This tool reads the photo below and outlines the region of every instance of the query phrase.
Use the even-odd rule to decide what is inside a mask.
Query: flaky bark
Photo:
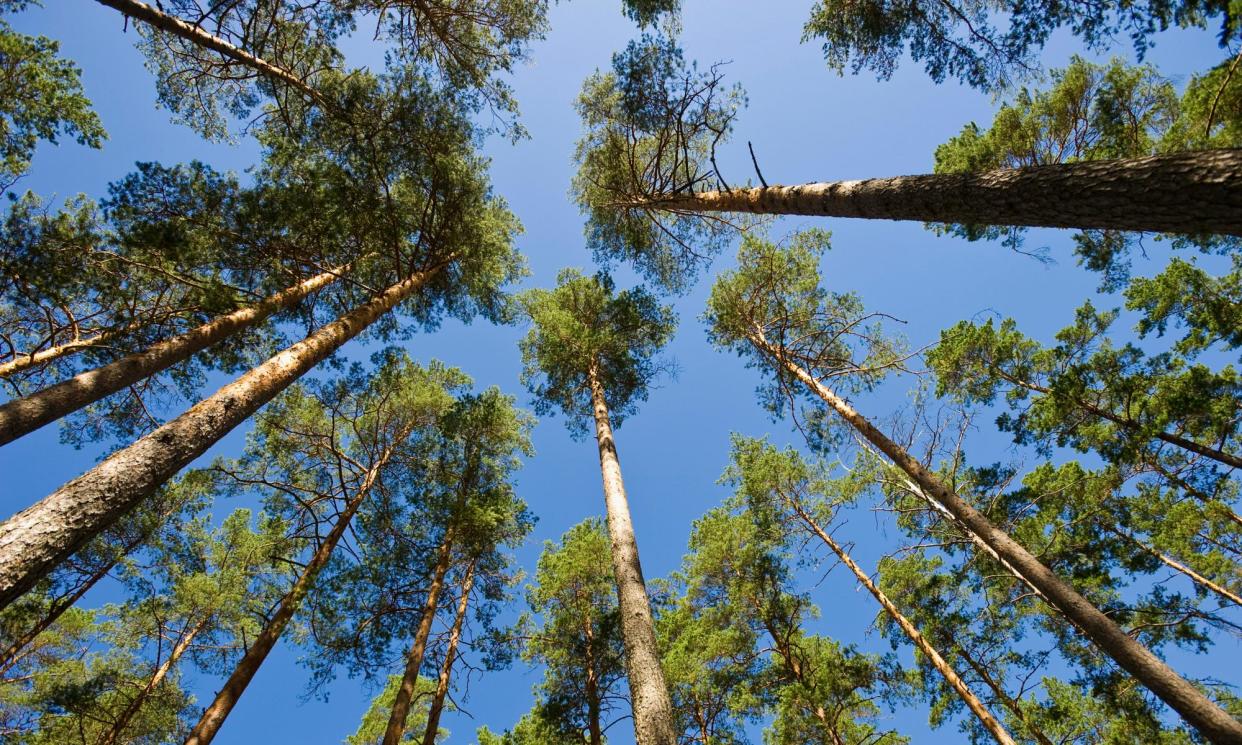
[[[1000,745],[1016,745],[1015,740],[959,675],[929,641],[857,564],[841,545],[837,543],[801,505],[786,495],[781,494],[786,504],[796,515],[841,561],[855,576],[958,695],[983,726]]]
[[[156,670],[146,684],[126,707],[106,733],[100,739],[96,745],[114,745],[121,741],[122,733],[150,696],[163,681],[169,672],[189,648],[196,635],[206,628],[210,621],[209,616],[201,620],[182,635],[169,653],[168,657]]]
[[[414,640],[408,653],[402,679],[395,698],[381,745],[399,745],[406,730],[406,724],[424,657],[427,642],[438,607],[439,598],[444,586],[445,576],[451,564],[453,537],[451,526],[447,531],[439,549],[439,553]]]
[[[844,400],[804,369],[784,356],[781,349],[768,343],[757,328],[750,337],[751,343],[802,383],[911,478],[924,497],[933,503],[1006,567],[1074,625],[1101,650],[1214,743],[1235,745],[1242,744],[1242,725],[1195,687],[1122,629],[1111,619],[981,513],[973,508],[897,443],[890,439]]]
[[[686,213],[723,212],[912,220],[928,222],[1209,234],[1242,235],[1242,149],[1200,151],[1129,159],[1066,163],[977,173],[913,175],[888,178],[738,189],[661,196],[621,203],[619,207],[662,209]]]
[[[31,507],[0,524],[0,608],[5,607],[67,557],[144,500],[178,472],[296,380],[414,292],[442,267],[443,263],[427,271],[415,273],[234,380],[181,415],[113,455]]]
[[[275,612],[249,647],[185,741],[185,745],[206,745],[211,742],[280,637],[312,587],[319,573],[328,562],[334,550],[392,454],[389,447],[368,471],[358,489],[348,502],[328,534],[323,540],[290,589],[281,600]]]
[[[193,25],[138,0],[96,0],[102,4],[120,11],[127,16],[140,20],[164,32],[172,34],[204,48],[210,49],[263,75],[295,87],[316,102],[322,104],[324,99],[318,92],[298,76],[286,69],[268,62],[240,48]]]
[[[460,596],[453,625],[451,629],[445,656],[437,682],[437,687],[428,714],[427,724],[422,742],[423,745],[435,745],[436,737],[439,727],[439,723],[448,693],[452,670],[464,622],[468,608],[470,592],[473,588],[475,565],[472,561],[467,568],[460,590]]]
[[[292,307],[312,293],[334,282],[346,268],[341,267],[317,275],[285,289],[255,304],[226,314],[176,337],[159,342],[147,348],[0,406],[0,445],[10,442],[43,426],[170,367],[246,328],[256,325],[279,311]]]
[[[660,663],[649,598],[647,593],[603,388],[594,369],[589,377],[611,546],[611,558],[618,596],[628,681],[631,693],[636,740],[638,745],[675,745],[677,741],[673,721],[671,701]]]

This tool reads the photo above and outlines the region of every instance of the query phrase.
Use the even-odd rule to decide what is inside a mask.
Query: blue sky
[[[866,75],[839,77],[825,67],[817,44],[799,43],[811,2],[686,1],[683,41],[687,57],[706,63],[727,59],[726,76],[745,85],[750,100],[720,164],[733,183],[751,177],[746,141],[752,141],[769,184],[929,172],[934,148],[972,119],[985,126],[997,106],[987,95],[949,83],[936,85],[908,61],[889,82]],[[942,328],[986,312],[1014,316],[1027,333],[1043,340],[1071,321],[1074,308],[1093,295],[1098,278],[1076,266],[1064,231],[1032,231],[1028,246],[1047,246],[1056,263],[1045,265],[996,245],[936,237],[918,224],[854,220],[790,221],[777,224],[777,235],[810,223],[832,229],[834,248],[825,259],[824,274],[834,289],[858,291],[870,307],[900,317],[913,347],[933,342]],[[770,436],[779,444],[796,441],[785,423],[771,421],[753,401],[757,375],[708,345],[700,318],[711,275],[733,263],[726,254],[686,296],[673,300],[682,325],[668,351],[680,368],[618,432],[617,439],[646,575],[662,576],[678,566],[692,522],[726,494],[715,482],[727,461],[730,432]],[[527,286],[549,286],[562,266],[592,267],[582,240],[582,218],[567,197],[578,125],[572,106],[582,81],[635,33],[614,2],[579,0],[552,6],[550,34],[511,79],[531,138],[514,145],[498,139],[487,144],[495,187],[526,226],[519,243],[533,270]],[[111,137],[100,152],[68,144],[41,147],[22,187],[63,197],[79,192],[98,197],[138,161],[182,162],[194,159],[241,172],[258,160],[255,143],[207,144],[155,107],[154,84],[117,13],[87,0],[53,0],[12,20],[19,31],[51,35],[83,69],[84,84]],[[296,664],[296,651],[282,645],[261,671],[215,742],[338,742],[355,728],[373,692],[350,680],[337,681],[328,701],[301,701],[306,675]],[[542,544],[603,507],[594,442],[571,440],[561,420],[549,418],[535,429],[536,455],[519,475],[520,491],[540,519],[532,539],[518,557],[530,570]],[[496,384],[525,403],[529,398],[518,382],[520,329],[448,322],[436,334],[417,336],[405,344],[416,359],[437,358],[468,371],[480,387]],[[0,511],[15,513],[89,467],[99,454],[59,445],[54,426],[0,449]],[[502,730],[528,709],[538,673],[520,666],[471,681],[465,713],[446,715],[453,742],[469,743],[478,724]],[[840,568],[809,590],[824,612],[818,629],[873,651],[889,646],[867,627],[877,609]],[[1163,33],[1147,58],[1179,82],[1222,57],[1210,32]],[[872,566],[893,540],[885,515],[860,512],[844,528],[864,566]],[[953,727],[928,732],[925,707],[916,703],[893,716],[892,723],[919,743],[960,742]],[[1172,658],[1181,669],[1226,678],[1242,657],[1236,644],[1223,641],[1211,659]],[[1007,438],[991,432],[985,417],[969,451],[981,459],[1009,458]],[[902,391],[891,387],[855,402],[863,412],[881,419],[901,403]],[[1046,50],[1045,64],[1062,66],[1079,47],[1072,39],[1057,35]],[[215,679],[192,672],[188,677],[201,700],[215,692]],[[238,452],[241,429],[213,449],[207,458]],[[615,745],[633,742],[627,722],[609,732]],[[362,358],[368,351],[351,344],[348,354]],[[1154,274],[1159,263],[1147,263],[1137,271]],[[635,281],[621,270],[619,285]]]

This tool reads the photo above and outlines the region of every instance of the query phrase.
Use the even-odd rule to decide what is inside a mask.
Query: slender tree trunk
[[[1242,149],[1201,151],[1130,159],[1066,163],[976,173],[915,175],[887,178],[677,194],[619,203],[618,207],[665,210],[686,213],[719,212],[868,218],[953,223],[1208,234],[1242,235]]]
[[[393,451],[390,446],[367,472],[362,482],[291,588],[281,600],[276,610],[237,664],[228,679],[204,712],[186,740],[184,745],[206,745],[211,742],[259,669],[309,592],[319,573],[328,562],[334,550],[363,502],[391,457]]]
[[[660,663],[650,604],[646,588],[603,389],[596,372],[593,368],[589,376],[611,547],[611,557],[617,588],[627,671],[632,700],[633,716],[637,745],[675,745],[677,741],[673,722],[671,701]]]
[[[601,704],[595,656],[593,649],[594,636],[589,615],[584,615],[584,636],[586,640],[585,663],[586,671],[585,692],[588,720],[589,745],[603,745],[601,718]]]
[[[1182,490],[1205,506],[1217,506],[1224,509],[1227,519],[1239,526],[1242,526],[1242,518],[1221,500],[1211,496],[1197,488],[1175,473],[1168,470],[1155,458],[1144,458],[1145,464],[1158,474]]]
[[[142,21],[162,31],[177,36],[197,45],[215,51],[228,58],[275,80],[279,80],[296,88],[318,103],[324,102],[321,95],[297,75],[290,71],[266,61],[220,38],[206,32],[200,28],[138,0],[96,0],[102,4],[120,11],[126,15]]]
[[[439,728],[439,723],[449,689],[452,667],[455,661],[455,657],[469,603],[469,596],[473,586],[474,578],[475,564],[473,560],[468,566],[460,590],[460,596],[453,625],[451,629],[444,661],[438,679],[434,698],[429,709],[427,724],[422,743],[426,745],[434,745]]]
[[[976,660],[970,653],[964,645],[955,645],[959,654],[992,691],[995,697],[1017,718],[1036,741],[1041,745],[1054,745],[1036,723],[1029,720],[1019,704],[990,673],[985,665]]]
[[[0,364],[0,378],[5,378],[39,365],[77,353],[115,338],[123,333],[138,328],[141,324],[131,324],[122,328],[106,330],[86,338],[76,338],[68,342],[33,352],[14,354],[13,358]]]
[[[1016,741],[965,682],[929,641],[857,564],[843,547],[835,541],[801,505],[786,495],[781,494],[786,504],[797,516],[848,568],[953,689],[993,738],[1001,745],[1016,745]]]
[[[419,272],[384,290],[381,294],[330,323],[234,380],[190,409],[0,525],[0,609],[8,605],[68,556],[148,497],[164,483],[305,373],[423,285],[442,265]]]
[[[1235,604],[1242,605],[1242,597],[1221,585],[1202,575],[1186,565],[1142,541],[1128,532],[1112,526],[1111,531],[1134,545],[1141,550],[1153,556],[1163,564],[1187,577],[1197,584],[1227,600]]]
[[[170,671],[188,649],[194,637],[206,627],[211,619],[207,616],[184,634],[170,652],[167,658],[157,669],[144,687],[126,707],[108,731],[101,738],[96,745],[114,745],[119,742],[123,732],[152,693],[167,676]]]
[[[437,609],[446,574],[451,564],[453,530],[450,526],[439,549],[439,554],[414,640],[408,653],[401,683],[394,700],[393,706],[381,745],[399,745],[406,730],[406,723],[425,653],[426,646]]]
[[[1195,441],[1175,434],[1161,431],[1154,434],[1160,440],[1235,468],[1242,468],[1242,457]],[[1129,429],[1138,429],[1141,425],[1132,419],[1121,416],[1083,400],[1070,398],[1070,402],[1091,414]],[[999,376],[1012,384],[1031,391],[1050,396],[1057,395],[1052,389],[996,371]]]
[[[890,439],[830,389],[767,342],[757,328],[749,339],[761,351],[767,354],[806,386],[913,480],[923,493],[992,553],[1021,580],[1030,586],[1053,608],[1060,612],[1103,652],[1171,707],[1213,743],[1242,745],[1242,723],[1235,719],[1141,644],[1127,634],[1117,624],[988,519],[959,497],[897,443]]]
[[[5,444],[180,362],[244,329],[254,326],[279,311],[292,307],[312,293],[332,283],[342,275],[343,267],[324,272],[285,289],[256,304],[242,308],[214,319],[179,336],[156,343],[147,348],[0,406],[0,445]]]

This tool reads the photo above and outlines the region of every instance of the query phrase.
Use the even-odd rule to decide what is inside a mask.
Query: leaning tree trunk
[[[1242,457],[1173,433],[1160,431],[1153,434],[1157,439],[1211,459],[1233,468],[1242,468]],[[1085,400],[1072,397],[1065,397],[1070,403],[1093,415],[1128,429],[1135,430],[1142,428],[1142,424],[1130,418],[1118,415]],[[1053,389],[1009,375],[998,370],[997,375],[1011,384],[1030,391],[1053,397],[1058,395]]]
[[[1242,149],[1200,151],[1129,159],[1067,163],[976,173],[915,175],[887,178],[662,195],[616,204],[620,208],[666,210],[683,213],[726,212],[868,218],[953,223],[1208,234],[1242,235]]]
[[[387,288],[375,298],[326,325],[241,376],[182,414],[0,525],[0,610],[25,592],[57,564],[151,495],[155,490],[300,377],[418,289],[443,266],[444,262],[429,270],[418,272]]]
[[[1016,745],[1016,741],[939,652],[858,565],[844,548],[838,544],[801,505],[786,497],[784,501],[796,515],[838,558],[848,568],[940,674],[976,717],[982,725],[1000,745]]]
[[[453,625],[451,629],[444,661],[437,682],[437,687],[428,714],[427,724],[422,743],[426,745],[434,745],[439,727],[439,723],[449,689],[452,667],[455,661],[456,653],[469,603],[469,596],[473,587],[475,563],[471,562],[468,566],[460,589],[461,593]]]
[[[783,354],[783,350],[768,343],[757,328],[749,339],[758,350],[768,355],[816,395],[913,480],[925,498],[969,533],[970,537],[1073,624],[1103,652],[1176,711],[1213,743],[1242,745],[1242,723],[1235,719],[1135,639],[1028,551],[957,495],[904,449],[874,426],[834,392]]]
[[[96,745],[113,745],[122,741],[121,737],[124,730],[138,713],[142,706],[188,649],[195,636],[207,627],[211,617],[207,617],[185,632],[171,650],[167,659],[157,669],[147,683],[121,713],[112,726],[99,740]]]
[[[257,303],[216,318],[185,333],[124,357],[0,406],[0,445],[5,444],[180,362],[244,329],[254,326],[277,312],[292,307],[312,293],[336,281],[347,267],[341,267],[317,275],[285,289]]]
[[[96,0],[102,4],[120,11],[126,15],[142,21],[161,31],[180,37],[194,44],[215,51],[228,58],[275,80],[279,80],[296,88],[318,103],[323,103],[322,96],[299,76],[284,68],[273,64],[237,47],[225,40],[210,34],[200,28],[138,0]]]
[[[367,472],[357,491],[348,502],[330,531],[325,537],[289,591],[282,598],[275,612],[249,647],[185,741],[185,745],[206,745],[211,742],[259,669],[309,592],[319,573],[328,562],[333,552],[382,470],[389,460],[393,451],[389,447]]]
[[[593,368],[589,378],[611,546],[611,557],[618,597],[627,673],[632,700],[633,718],[637,745],[675,745],[677,741],[673,721],[671,701],[661,667],[649,599],[646,588],[603,388]]]
[[[1242,597],[1222,585],[1199,573],[1187,565],[1180,562],[1122,529],[1111,525],[1110,531],[1134,545],[1135,547],[1152,556],[1169,568],[1182,574],[1198,585],[1218,595],[1229,602],[1242,606]]]
[[[432,579],[412,645],[408,653],[402,679],[394,700],[390,718],[385,730],[382,745],[399,745],[406,731],[406,725],[431,629],[438,607],[439,598],[444,586],[445,576],[451,564],[452,546],[454,538],[452,525],[446,531],[433,572]]]
[[[119,328],[109,329],[85,338],[76,338],[70,341],[44,349],[27,353],[15,353],[11,359],[0,364],[0,378],[7,378],[36,366],[70,356],[107,342],[127,332],[142,327],[139,322]]]

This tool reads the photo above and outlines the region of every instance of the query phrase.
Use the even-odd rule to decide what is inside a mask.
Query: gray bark
[[[1235,235],[1242,235],[1242,149],[1201,151],[1130,159],[1055,164],[977,173],[916,175],[887,178],[739,189],[664,196],[618,205],[686,212],[725,212],[889,219],[949,223]]]
[[[279,311],[292,307],[312,293],[334,282],[346,268],[340,267],[317,275],[285,289],[255,304],[228,313],[176,337],[159,342],[147,348],[0,406],[0,446],[183,361],[239,331],[259,323]]]
[[[676,745],[677,739],[673,722],[672,705],[660,662],[650,603],[646,588],[603,389],[593,369],[589,376],[611,547],[611,558],[617,590],[628,680],[631,694],[636,741],[638,745]]]
[[[969,533],[971,537],[1073,624],[1096,646],[1173,709],[1210,741],[1219,745],[1242,745],[1242,723],[1235,719],[1123,629],[1028,551],[959,496],[897,443],[890,439],[844,400],[804,369],[787,358],[757,331],[749,340],[800,381],[912,479],[922,495]]]
[[[0,610],[29,589],[53,567],[156,491],[159,487],[297,379],[415,291],[443,265],[410,276],[234,380],[171,421],[133,443],[31,507],[0,524]]]

